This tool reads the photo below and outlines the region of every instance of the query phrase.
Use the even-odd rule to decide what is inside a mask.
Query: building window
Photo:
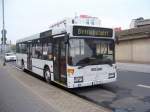
[[[89,19],[86,19],[86,24],[89,25]]]
[[[91,25],[94,25],[95,19],[93,17],[91,20]]]

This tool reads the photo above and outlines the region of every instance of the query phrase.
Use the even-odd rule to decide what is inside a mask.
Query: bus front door
[[[27,46],[27,69],[31,71],[32,71],[32,44],[30,42]]]
[[[54,70],[54,80],[64,84],[66,85],[67,83],[66,67],[66,45],[64,43],[63,39],[59,38],[55,39],[57,38],[54,39],[53,54],[53,60],[54,68],[53,66]]]

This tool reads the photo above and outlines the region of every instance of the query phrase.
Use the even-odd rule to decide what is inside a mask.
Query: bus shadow
[[[44,82],[46,82],[44,78],[38,75],[37,74],[25,69],[24,72],[31,76],[36,78]]]
[[[35,73],[32,72],[28,70],[23,71],[28,74],[26,75],[29,75],[35,78],[36,78],[41,81],[45,83],[46,83],[51,86],[51,85],[59,88],[64,90],[68,91],[69,89],[58,84],[54,82],[48,83],[46,81],[44,78],[45,77],[40,76]]]

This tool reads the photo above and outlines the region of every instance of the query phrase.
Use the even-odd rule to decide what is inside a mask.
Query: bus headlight
[[[111,78],[115,78],[115,73],[109,73],[108,79],[109,78],[110,79]]]
[[[74,83],[84,82],[83,81],[83,76],[78,76],[80,77],[74,77]]]

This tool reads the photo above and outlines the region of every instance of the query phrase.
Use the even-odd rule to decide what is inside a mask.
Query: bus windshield
[[[68,64],[74,66],[85,66],[90,65],[107,64],[113,64],[114,62],[114,40],[106,40],[91,38],[93,39],[89,38],[83,38],[85,39],[81,38],[83,39],[70,39],[69,42],[69,51]]]

